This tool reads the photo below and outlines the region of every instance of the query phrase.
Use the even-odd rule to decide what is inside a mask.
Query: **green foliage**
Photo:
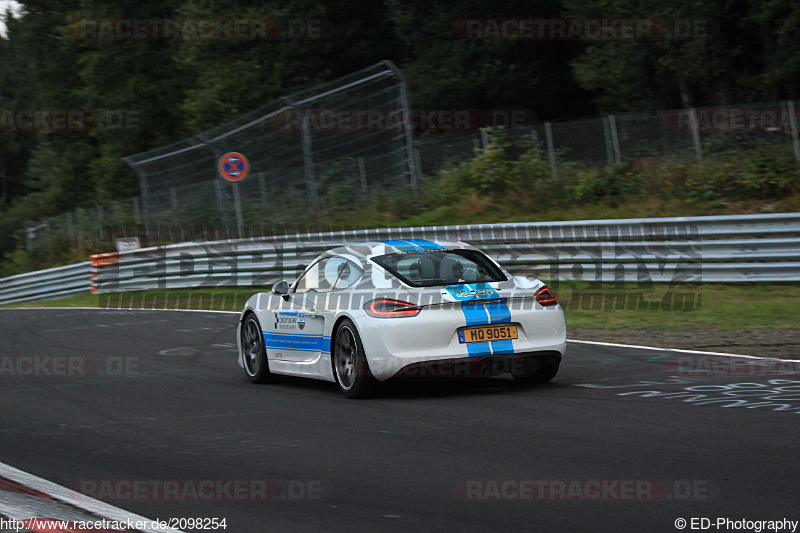
[[[458,205],[463,213],[475,215],[491,210],[502,212],[524,209],[531,212],[541,211],[548,208],[578,204],[590,204],[640,195],[642,191],[643,177],[632,172],[629,164],[600,167],[588,167],[561,159],[557,162],[558,177],[553,179],[549,163],[545,156],[527,142],[510,142],[501,129],[492,132],[490,145],[476,153],[475,157],[451,168],[441,171],[437,182],[431,187],[428,200],[431,209],[437,205]],[[521,150],[521,155],[514,155]]]
[[[722,200],[767,200],[781,198],[800,190],[800,172],[791,155],[768,155],[759,150],[754,152],[742,152],[728,155],[723,158],[719,157],[700,163],[686,164],[684,190],[685,198],[692,202]]]
[[[623,203],[647,200],[677,201],[688,207],[702,205],[712,208],[726,202],[761,200],[779,200],[800,192],[800,170],[787,146],[762,147],[725,153],[703,162],[667,157],[603,166],[587,166],[557,158],[558,177],[553,179],[548,160],[532,147],[509,141],[501,130],[491,134],[492,142],[469,159],[442,171],[426,183],[421,208],[425,213],[406,220],[411,225],[420,224],[482,221],[487,218],[498,220],[520,220],[529,215],[556,208],[584,207],[601,205],[611,208]],[[403,209],[395,211],[395,219],[402,219]]]
[[[7,37],[0,37],[0,109],[43,110],[85,109],[96,114],[98,125],[77,131],[0,131],[0,261],[18,269],[25,224],[59,213],[125,199],[138,193],[138,178],[119,158],[171,143],[254,110],[277,97],[354,71],[383,59],[392,59],[405,72],[413,108],[524,110],[528,119],[541,120],[590,115],[599,111],[618,112],[795,98],[800,94],[800,4],[795,0],[740,0],[733,2],[638,0],[536,0],[511,0],[501,4],[466,0],[424,1],[376,0],[296,0],[253,2],[234,0],[22,0],[21,16],[7,18]],[[732,201],[771,200],[797,193],[797,168],[789,155],[751,151],[728,154],[705,162],[654,160],[609,167],[589,167],[558,160],[559,179],[551,178],[547,157],[495,130],[492,144],[469,161],[452,164],[444,173],[421,180],[422,198],[387,192],[390,187],[370,184],[368,195],[343,177],[353,169],[330,168],[320,186],[323,221],[366,224],[437,223],[531,216],[549,209],[575,206],[612,206],[624,200],[641,200],[652,196],[709,207]],[[331,30],[319,39],[237,40],[96,40],[75,38],[79,20],[101,18],[214,19],[322,19]],[[531,16],[539,18],[624,18],[699,23],[688,38],[572,40],[465,39],[458,31],[465,20]],[[311,223],[305,202],[296,191],[269,191],[269,198],[293,206],[292,214],[244,213],[254,223]],[[214,214],[196,207],[193,212],[176,214],[199,222]],[[46,262],[60,253],[56,248],[36,259]]]

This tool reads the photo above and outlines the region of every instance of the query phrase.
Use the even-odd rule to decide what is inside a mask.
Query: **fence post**
[[[77,247],[77,237],[74,233],[74,224],[72,212],[66,212],[66,220],[68,240],[70,247]]]
[[[610,115],[608,117],[613,149],[616,163],[621,163],[621,153],[619,141],[618,130],[615,115]]]
[[[392,71],[399,81],[399,99],[400,109],[403,114],[403,120],[402,120],[407,162],[409,173],[410,184],[414,194],[419,196],[418,175],[418,171],[414,155],[414,144],[413,132],[411,126],[411,114],[412,110],[408,93],[406,80],[402,72],[390,61],[386,60],[382,63]]]
[[[135,170],[139,173],[140,179],[140,195],[142,204],[143,220],[145,227],[145,235],[148,241],[148,245],[152,240],[152,215],[147,174],[144,170],[139,171],[134,167]]]
[[[318,199],[317,186],[314,165],[313,151],[309,123],[309,114],[304,112],[303,124],[301,132],[303,163],[310,210],[318,227],[320,223],[320,218],[318,206]]]
[[[229,215],[225,192],[222,187],[221,177],[214,180],[215,196],[225,230],[226,238],[231,238],[230,216]]]
[[[368,194],[368,185],[366,172],[365,167],[364,158],[360,156],[358,158],[358,164],[359,174],[361,185],[361,189],[363,194]]]
[[[533,143],[534,154],[536,159],[538,160],[539,156],[540,149],[539,142],[538,133],[536,129],[532,127],[531,131],[531,135]]]
[[[419,173],[422,173],[422,169],[421,152],[419,148],[415,147],[414,150],[415,163]]]
[[[131,198],[133,209],[134,223],[138,225],[141,224],[141,217],[139,203],[139,197],[133,197]]]
[[[243,239],[244,235],[244,228],[240,193],[239,182],[232,182],[231,185],[233,190],[233,194],[238,237]]]
[[[602,122],[607,161],[608,164],[611,165],[615,163],[615,158],[613,152],[610,130],[609,120],[607,117],[603,117],[601,121]]]
[[[558,179],[555,150],[551,123],[549,122],[545,122],[545,129],[546,141],[548,152],[549,161],[551,170],[551,174],[553,181]]]
[[[223,188],[223,178],[219,174],[217,163],[223,154],[217,148],[214,144],[203,135],[196,135],[197,138],[211,150],[213,156],[214,172],[216,177],[215,182],[215,189],[218,205],[223,219],[223,223],[226,230],[227,238],[231,238],[232,234],[227,200],[228,198],[227,192]],[[237,219],[241,218],[240,212],[241,206],[235,204],[234,208],[237,212]]]
[[[262,201],[266,203],[268,198],[267,195],[267,191],[266,184],[263,172],[258,172],[257,175],[258,177],[260,193],[262,198]]]
[[[120,159],[122,159],[129,167],[133,169],[139,177],[140,193],[140,200],[142,205],[143,219],[145,227],[145,232],[148,242],[151,241],[151,209],[149,195],[147,175],[146,171],[137,167],[127,156]],[[134,212],[138,224],[138,210],[135,206]]]
[[[786,102],[787,105],[793,146],[794,155],[797,162],[800,162],[800,140],[798,137],[798,124],[797,117],[795,113],[795,107],[793,99]]]
[[[703,155],[701,142],[699,128],[697,111],[694,107],[689,110],[690,114],[690,123],[692,138],[696,154],[697,161],[700,162],[703,160]]]

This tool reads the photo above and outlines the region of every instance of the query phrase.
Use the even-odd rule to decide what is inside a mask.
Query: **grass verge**
[[[626,328],[676,329],[711,328],[726,330],[746,330],[766,328],[787,329],[798,329],[800,322],[800,286],[775,284],[734,285],[730,284],[706,284],[670,288],[667,284],[656,284],[644,287],[633,285],[618,287],[608,284],[594,286],[581,282],[562,282],[550,283],[564,309],[568,327],[613,329]],[[183,309],[239,311],[250,295],[267,289],[242,287],[240,288],[155,290],[108,294],[81,294],[57,300],[16,304],[7,307],[73,307]]]

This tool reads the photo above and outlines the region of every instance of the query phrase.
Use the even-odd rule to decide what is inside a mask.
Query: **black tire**
[[[333,338],[331,358],[334,376],[340,390],[347,398],[365,398],[374,395],[378,386],[378,382],[371,373],[357,329],[351,320],[345,318],[336,329]]]
[[[514,375],[515,381],[522,384],[537,384],[549,382],[555,377],[558,372],[560,366],[560,362],[554,362],[556,363],[551,363],[538,369],[534,372],[528,375]]]
[[[243,318],[240,338],[242,354],[241,354],[244,370],[251,382],[261,384],[261,383],[275,382],[276,376],[270,372],[267,360],[267,355],[261,327],[254,313],[249,313]]]

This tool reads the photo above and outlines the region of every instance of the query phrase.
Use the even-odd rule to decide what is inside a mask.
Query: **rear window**
[[[442,250],[389,254],[372,258],[372,260],[408,285],[415,287],[428,287],[452,285],[466,283],[479,283],[505,281],[508,277],[481,252],[467,249]]]

